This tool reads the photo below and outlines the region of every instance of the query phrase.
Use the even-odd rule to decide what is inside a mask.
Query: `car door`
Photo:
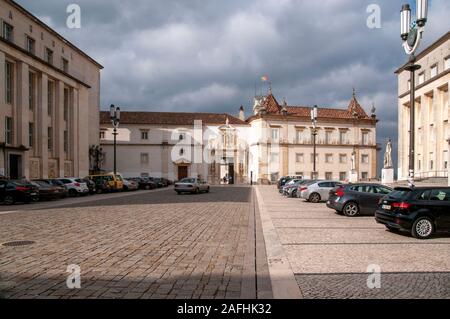
[[[321,200],[327,200],[329,196],[329,192],[331,188],[331,183],[329,182],[322,182],[318,184],[318,188],[317,191],[320,195],[321,196]]]
[[[446,229],[450,225],[449,218],[448,208],[450,208],[448,204],[450,200],[450,190],[444,189],[432,189],[430,196],[429,204],[430,203],[429,207],[429,211],[434,215],[437,227],[440,231]]]

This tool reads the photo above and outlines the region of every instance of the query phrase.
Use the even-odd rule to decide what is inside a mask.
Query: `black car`
[[[89,194],[92,195],[97,193],[96,184],[97,183],[88,178],[82,179],[83,182],[85,182],[89,190]]]
[[[148,190],[153,189],[157,187],[155,183],[150,178],[146,177],[137,177],[133,178],[130,178],[130,180],[132,180],[138,183],[138,185],[139,189],[143,189]]]
[[[344,185],[341,185],[330,191],[329,199],[326,206],[349,217],[353,217],[359,215],[373,215],[378,207],[379,200],[391,192],[392,192],[392,189],[383,185],[377,184],[348,184]]]
[[[17,202],[21,202],[27,204],[39,198],[38,190],[34,187],[30,187],[30,186],[21,181],[16,181],[0,180],[0,199],[4,204],[11,205]]]
[[[158,189],[159,188],[166,187],[168,186],[166,180],[165,180],[162,178],[152,178],[153,183],[155,183]]]
[[[376,221],[386,226],[389,230],[394,231],[405,230],[411,233],[415,238],[422,239],[426,239],[433,235],[433,233],[443,231],[450,231],[450,187],[419,187],[415,188],[397,188],[391,193],[380,200],[379,206],[375,214]]]

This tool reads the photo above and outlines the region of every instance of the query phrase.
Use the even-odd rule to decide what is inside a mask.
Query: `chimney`
[[[241,106],[239,110],[239,119],[243,121],[245,121],[245,115],[244,108],[241,104]]]

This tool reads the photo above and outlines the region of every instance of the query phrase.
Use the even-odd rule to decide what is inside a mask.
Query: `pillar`
[[[48,148],[48,86],[48,77],[44,72],[41,76],[39,85],[38,86],[39,91],[37,103],[37,122],[35,125],[35,131],[37,136],[36,143],[37,151],[40,157],[40,171],[43,178],[48,178],[48,159],[49,155]]]

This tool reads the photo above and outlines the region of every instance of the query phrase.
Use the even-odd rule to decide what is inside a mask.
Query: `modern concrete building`
[[[280,105],[271,93],[266,96],[255,98],[254,115],[245,120],[243,106],[236,117],[227,114],[191,113],[122,112],[120,126],[117,137],[117,170],[126,177],[143,176],[165,177],[174,181],[187,176],[192,177],[200,176],[212,183],[220,183],[224,177],[230,177],[234,183],[248,183],[252,178],[254,182],[263,183],[274,182],[282,175],[301,175],[307,178],[313,177],[311,127],[310,112],[311,108]],[[361,180],[370,180],[377,177],[376,115],[368,116],[353,96],[348,107],[344,109],[320,108],[318,116],[317,159],[316,177],[323,179],[348,180],[352,158],[355,163],[355,169]],[[113,130],[108,112],[101,112],[100,123],[101,144],[105,160],[102,168],[107,171],[113,171]]]
[[[417,55],[417,64],[422,66],[416,73],[416,83],[415,92],[416,96],[415,111],[416,120],[415,131],[415,179],[444,178],[449,177],[449,150],[450,128],[449,122],[450,110],[449,97],[450,75],[450,31],[441,38]],[[403,180],[408,179],[409,159],[410,105],[410,71],[404,71],[404,66],[396,71],[398,78],[398,179]]]
[[[37,178],[75,176],[83,176],[89,173],[89,146],[98,143],[100,76],[101,65],[15,2],[10,0],[0,0],[0,175],[12,178]]]

